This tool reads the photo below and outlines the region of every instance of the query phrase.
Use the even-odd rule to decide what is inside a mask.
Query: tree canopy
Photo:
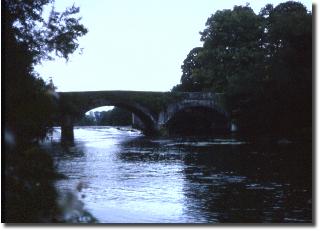
[[[79,14],[79,7],[72,6],[68,8],[63,12],[56,12],[54,6],[54,0],[39,0],[31,1],[9,0],[4,0],[2,4],[5,12],[5,33],[13,33],[18,43],[23,44],[27,47],[28,51],[32,54],[33,62],[39,62],[44,59],[53,60],[54,55],[68,59],[69,55],[76,51],[79,45],[77,38],[86,34],[88,30],[80,23],[81,17],[75,17],[78,12]],[[44,9],[51,7],[50,14],[44,19]]]
[[[38,0],[32,1],[10,0],[1,1],[4,14],[2,26],[4,55],[5,97],[5,109],[6,131],[13,133],[17,141],[25,140],[24,142],[45,137],[46,133],[53,123],[53,118],[55,107],[55,97],[53,83],[45,83],[33,69],[34,65],[44,60],[51,59],[55,57],[62,57],[67,60],[70,54],[74,53],[79,46],[77,38],[86,34],[87,30],[80,22],[80,18],[75,17],[79,11],[78,7],[72,6],[61,13],[54,10],[54,0]],[[45,7],[51,7],[51,11],[47,18],[44,17],[44,11]]]
[[[302,128],[311,127],[312,89],[312,13],[307,11],[306,7],[299,2],[289,1],[275,6],[269,4],[262,8],[259,14],[254,13],[250,6],[236,6],[231,10],[221,10],[210,16],[205,24],[206,28],[200,33],[203,46],[192,49],[183,63],[182,70],[181,83],[174,87],[172,91],[212,91],[220,93],[225,93],[230,111],[234,120],[238,122],[242,130],[274,132],[281,134],[293,133]]]

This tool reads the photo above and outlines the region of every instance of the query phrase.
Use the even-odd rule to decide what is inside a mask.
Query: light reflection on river
[[[56,128],[53,135],[53,144],[48,143],[47,147],[54,156],[59,172],[66,175],[68,179],[59,180],[56,184],[57,189],[61,192],[75,190],[79,184],[83,186],[79,196],[84,203],[86,209],[102,223],[200,223],[233,222],[311,222],[312,205],[311,196],[311,145],[277,145],[273,147],[255,146],[233,138],[147,138],[137,131],[124,128],[102,127],[75,127],[75,146],[65,149],[60,146],[60,129]]]

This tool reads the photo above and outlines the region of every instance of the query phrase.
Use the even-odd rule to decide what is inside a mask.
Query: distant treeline
[[[85,115],[82,119],[77,122],[76,121],[76,125],[81,126],[90,126],[94,125],[101,126],[126,126],[131,125],[132,117],[131,118],[131,113],[124,109],[116,107],[115,106],[112,110],[106,111],[100,111],[92,112],[88,115]]]
[[[233,120],[239,127],[242,132],[253,135],[263,135],[270,134],[280,136],[303,136],[311,139],[312,121],[312,12],[308,12],[305,6],[297,2],[289,1],[275,6],[268,4],[257,15],[249,5],[243,6],[236,6],[231,10],[219,10],[209,17],[206,23],[206,28],[200,33],[203,46],[192,49],[183,62],[181,83],[173,87],[172,91],[212,91],[225,94],[227,98],[227,105]]]

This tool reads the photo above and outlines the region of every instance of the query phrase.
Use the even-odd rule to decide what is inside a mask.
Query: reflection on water
[[[86,209],[94,215],[100,222],[107,223],[176,223],[267,222],[312,222],[312,202],[311,181],[312,177],[311,150],[311,144],[269,145],[254,145],[241,140],[230,138],[151,138],[144,137],[140,132],[124,128],[106,127],[75,127],[75,146],[65,149],[59,145],[60,129],[55,129],[52,143],[47,143],[46,146],[53,154],[60,172],[65,174],[69,178],[57,181],[56,186],[60,192],[78,190],[79,196],[84,203]]]

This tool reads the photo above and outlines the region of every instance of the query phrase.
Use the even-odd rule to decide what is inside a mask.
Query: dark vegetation
[[[193,136],[197,135],[200,136],[213,135],[211,134],[219,135],[229,133],[229,124],[227,118],[214,110],[203,107],[194,107],[192,108],[187,108],[176,113],[174,117],[170,120],[166,126],[170,135],[177,135]]]
[[[192,49],[183,63],[181,83],[172,89],[177,92],[208,91],[223,93],[227,96],[227,103],[231,116],[242,132],[249,134],[288,136],[302,136],[311,138],[312,118],[312,15],[302,4],[290,1],[277,6],[267,5],[256,15],[249,6],[236,6],[231,10],[218,11],[208,19],[205,30],[200,33],[203,46]],[[60,13],[52,9],[48,19],[43,18],[42,13],[45,6],[53,5],[54,0],[36,0],[32,1],[4,0],[1,2],[2,12],[2,32],[3,76],[4,116],[5,124],[2,135],[5,153],[2,157],[2,167],[4,175],[2,205],[2,222],[66,222],[62,208],[56,203],[57,193],[53,186],[53,181],[59,177],[50,156],[38,146],[38,142],[45,138],[54,123],[54,116],[57,112],[57,100],[53,83],[43,81],[33,68],[43,60],[51,60],[55,57],[61,57],[68,60],[69,55],[75,52],[79,46],[77,38],[86,34],[87,30],[76,16],[80,9],[73,6]],[[100,115],[99,122],[103,125],[115,125],[121,120],[119,116],[127,115],[117,109]],[[85,212],[89,219],[74,218],[70,221],[95,221]],[[162,107],[161,103],[155,107]]]
[[[290,1],[280,4],[274,7],[268,3],[257,15],[249,6],[236,6],[231,10],[220,10],[208,18],[205,29],[200,33],[203,46],[192,49],[183,63],[181,83],[173,87],[172,91],[211,91],[225,94],[227,98],[227,106],[232,118],[239,128],[239,132],[250,136],[265,135],[306,138],[311,140],[312,122],[312,13],[307,11],[301,3]]]
[[[57,109],[57,100],[52,81],[45,83],[34,70],[34,65],[39,63],[43,60],[50,60],[56,57],[62,57],[66,59],[78,48],[77,38],[86,34],[87,30],[79,21],[76,15],[79,11],[78,7],[73,6],[60,13],[55,11],[53,6],[48,19],[43,18],[42,13],[45,6],[53,5],[53,0],[20,1],[16,0],[5,0],[1,2],[2,12],[2,51],[4,63],[4,89],[3,94],[5,101],[4,105],[5,117],[5,127],[2,131],[3,143],[5,147],[5,152],[2,156],[4,173],[3,189],[5,193],[2,199],[2,222],[10,223],[33,222],[51,222],[80,221],[76,216],[71,220],[65,220],[63,208],[57,204],[57,193],[52,184],[59,176],[56,172],[51,156],[39,147],[38,142],[46,137],[47,133],[51,130]]]
[[[106,111],[99,111],[93,112],[88,115],[85,115],[82,119],[75,123],[75,125],[84,126],[82,125],[89,126],[93,126],[91,125],[100,126],[126,126],[131,125],[132,118],[131,117],[131,113],[124,109],[116,107],[115,106],[112,110]]]

